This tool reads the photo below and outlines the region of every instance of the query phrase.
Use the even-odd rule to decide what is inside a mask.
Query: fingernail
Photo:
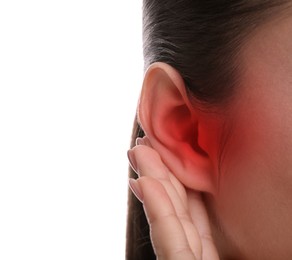
[[[143,203],[143,195],[140,187],[138,182],[137,181],[137,180],[130,178],[129,181],[129,186],[133,193],[139,201]]]
[[[133,170],[138,174],[137,167],[137,163],[134,155],[132,150],[128,150],[128,151],[127,153],[129,162]]]
[[[140,137],[136,139],[136,145],[144,145],[145,144],[143,138],[140,138]]]

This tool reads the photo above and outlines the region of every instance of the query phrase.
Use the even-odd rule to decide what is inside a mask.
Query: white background
[[[13,259],[124,259],[125,232],[127,195],[127,173],[128,165],[126,153],[129,146],[132,124],[143,75],[141,33],[141,0],[118,1],[81,0],[19,1],[9,0],[0,2],[0,260]]]

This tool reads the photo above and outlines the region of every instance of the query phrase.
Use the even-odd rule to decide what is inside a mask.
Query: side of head
[[[262,136],[263,126],[270,127],[271,118],[267,116],[261,117],[273,101],[262,95],[266,88],[271,95],[273,86],[261,80],[274,71],[262,69],[265,65],[257,62],[270,55],[265,51],[274,46],[262,46],[261,37],[267,36],[267,43],[277,38],[277,32],[281,23],[281,19],[287,16],[285,12],[290,1],[257,0],[253,1],[244,0],[214,1],[165,1],[145,0],[143,6],[143,23],[144,55],[146,71],[138,109],[138,119],[139,125],[135,125],[136,131],[132,138],[146,134],[169,168],[184,185],[206,194],[206,204],[210,213],[216,239],[222,259],[233,257],[237,259],[265,259],[265,252],[258,252],[253,236],[262,241],[262,250],[282,250],[281,246],[271,244],[267,241],[272,239],[271,233],[264,231],[262,237],[246,230],[255,228],[258,232],[266,226],[261,225],[269,210],[278,200],[266,205],[260,204],[271,197],[275,173],[270,171],[263,179],[263,172],[267,170],[264,161],[270,159],[270,153],[265,154],[267,141],[279,134],[275,129]],[[128,241],[142,241],[135,234],[144,229],[140,234],[146,234],[144,215],[136,215],[136,228],[135,221],[128,225]],[[128,259],[147,259],[138,256],[139,242],[133,245],[128,244],[128,252],[135,252]],[[130,202],[129,212],[142,212],[134,202]],[[286,260],[292,252],[287,251],[281,255],[273,252],[274,256]],[[291,120],[285,126],[285,135],[290,135],[292,124]],[[280,54],[276,52],[273,59],[266,60],[273,65]],[[276,34],[271,36],[263,28],[268,28]],[[276,193],[279,198],[290,193]],[[281,145],[274,141],[271,149]],[[257,205],[250,206],[252,201],[256,201]],[[282,217],[286,220],[291,212]],[[276,221],[270,214],[270,221]],[[282,148],[278,148],[283,157]],[[249,211],[250,216],[243,215]],[[278,38],[280,43],[285,39]],[[279,73],[283,73],[283,69],[279,69]]]

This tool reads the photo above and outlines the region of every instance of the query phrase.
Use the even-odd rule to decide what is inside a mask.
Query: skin
[[[130,182],[131,188],[143,203],[152,231],[152,242],[157,254],[157,259],[213,259],[235,259],[239,260],[268,259],[292,259],[292,115],[292,16],[286,16],[267,24],[257,30],[244,47],[241,60],[244,71],[240,86],[228,111],[220,120],[230,123],[226,129],[232,129],[227,139],[220,174],[216,182],[217,187],[215,192],[204,193],[203,199],[198,191],[183,184],[175,172],[167,170],[167,162],[159,157],[160,149],[152,149],[151,137],[145,139],[128,154],[133,167],[141,178]],[[218,165],[215,146],[221,140],[217,140],[208,154],[213,158],[213,162]],[[211,146],[206,139],[199,144],[206,150]],[[211,120],[204,120],[206,125]],[[210,219],[209,224],[207,213]]]
[[[242,80],[243,86],[239,89],[237,102],[233,107],[230,117],[233,118],[234,126],[231,136],[228,140],[220,185],[220,191],[213,200],[212,206],[226,235],[241,253],[242,259],[291,259],[292,255],[291,241],[292,237],[292,159],[292,119],[291,115],[292,109],[291,103],[292,97],[292,61],[291,57],[292,49],[292,18],[285,17],[261,28],[248,43],[245,47],[243,54],[243,63],[246,70]]]

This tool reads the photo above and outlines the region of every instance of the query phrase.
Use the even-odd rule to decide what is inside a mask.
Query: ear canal
[[[169,134],[175,142],[183,144],[184,143],[194,150],[201,154],[203,156],[208,156],[208,154],[199,146],[198,141],[198,122],[195,121],[189,108],[185,104],[174,108],[168,115],[165,121],[165,126],[169,132]]]

